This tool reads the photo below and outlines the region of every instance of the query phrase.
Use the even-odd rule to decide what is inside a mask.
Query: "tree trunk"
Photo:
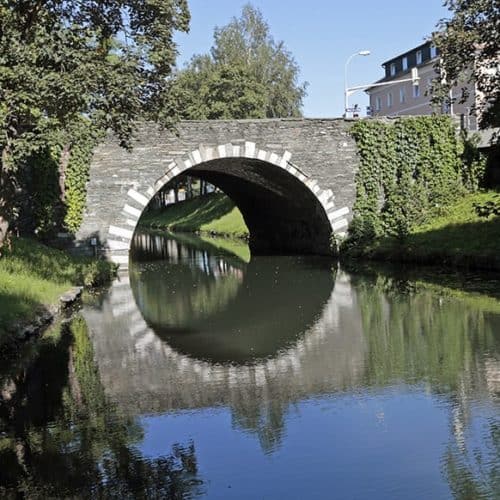
[[[10,181],[10,177],[7,166],[8,158],[8,145],[2,151],[0,166],[0,250],[5,242],[8,233],[10,216],[9,209],[12,206],[9,203]]]

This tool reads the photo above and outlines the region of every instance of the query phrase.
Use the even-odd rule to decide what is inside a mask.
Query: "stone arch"
[[[328,222],[331,234],[338,238],[343,238],[348,224],[346,217],[349,213],[349,207],[336,207],[334,201],[335,197],[331,189],[322,189],[316,180],[311,178],[298,167],[291,162],[292,155],[289,151],[279,154],[265,149],[261,149],[253,142],[246,141],[242,144],[227,143],[212,147],[201,146],[184,156],[169,163],[164,174],[144,191],[140,192],[133,188],[129,189],[121,213],[126,217],[125,224],[117,225],[111,223],[108,229],[107,245],[108,255],[112,261],[124,267],[128,265],[128,254],[133,236],[139,219],[143,211],[155,195],[168,183],[176,177],[199,166],[216,160],[231,159],[239,159],[256,160],[273,165],[294,178],[309,190],[323,210],[325,218]]]

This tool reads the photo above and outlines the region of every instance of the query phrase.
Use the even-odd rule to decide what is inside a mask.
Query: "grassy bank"
[[[202,197],[198,197],[171,205],[160,211],[154,211],[144,214],[140,221],[140,226],[155,229],[167,229],[172,231],[204,233],[243,238],[248,237],[248,230],[240,212],[231,199],[221,193],[212,193]]]
[[[75,285],[96,286],[104,283],[110,279],[114,271],[114,265],[104,261],[98,261],[93,259],[73,257],[64,252],[47,247],[32,240],[19,238],[13,240],[11,249],[4,248],[4,253],[0,260],[0,345],[7,341],[12,334],[13,326],[18,322],[28,322],[48,306],[56,303],[60,295]]]
[[[382,238],[363,244],[347,246],[345,252],[348,257],[359,257],[387,261],[445,265],[483,269],[500,270],[500,217],[493,215],[487,218],[478,217],[473,205],[486,203],[499,197],[496,191],[489,191],[465,196],[454,204],[440,211],[429,221],[417,227],[403,240],[392,238]]]

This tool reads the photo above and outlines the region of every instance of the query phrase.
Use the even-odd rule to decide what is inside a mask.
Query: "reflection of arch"
[[[240,389],[253,383],[262,393],[291,402],[295,398],[330,392],[356,385],[364,371],[366,343],[358,315],[354,293],[348,276],[341,272],[336,277],[334,288],[318,319],[296,343],[282,350],[274,357],[262,359],[255,365],[216,364],[196,359],[178,352],[156,335],[145,321],[134,299],[127,274],[114,282],[104,303],[94,310],[90,307],[84,308],[83,315],[93,333],[93,342],[103,384],[113,399],[119,400],[131,411],[149,412],[158,409],[191,409],[219,404],[234,405],[232,399],[238,400]],[[325,344],[334,344],[336,349],[320,348]],[[219,382],[228,387],[227,391],[220,391]],[[325,379],[325,364],[330,377]]]
[[[122,210],[127,217],[126,223],[127,227],[110,225],[108,243],[111,259],[115,262],[124,265],[128,265],[128,251],[139,218],[153,196],[174,178],[186,171],[193,175],[211,180],[216,185],[224,184],[224,178],[231,174],[227,163],[239,162],[238,183],[222,185],[222,189],[235,200],[238,206],[241,202],[247,225],[257,228],[259,224],[268,224],[269,228],[259,235],[254,235],[252,246],[263,253],[275,253],[280,250],[278,245],[284,246],[285,252],[298,253],[328,253],[331,234],[342,236],[348,223],[345,217],[350,211],[347,207],[335,208],[333,192],[329,189],[323,190],[314,179],[310,178],[290,162],[291,153],[287,151],[281,156],[273,152],[258,148],[252,141],[243,144],[227,144],[214,147],[200,147],[184,157],[172,162],[167,166],[165,174],[144,192],[139,192],[133,189],[129,190]],[[248,188],[250,184],[256,188],[260,185],[261,193],[267,192],[266,206],[253,218],[245,216],[245,205],[250,209],[255,209],[255,200],[248,196]],[[276,176],[277,181],[285,183],[286,190],[295,190],[291,195],[283,189],[281,193],[272,186],[267,190],[271,172]],[[298,218],[302,214],[303,220],[295,220],[295,227],[285,227],[291,216]],[[281,202],[286,204],[279,214],[276,209]],[[266,239],[271,238],[276,232],[275,240],[266,244]],[[260,169],[261,179],[253,173]],[[282,223],[281,232],[275,230]],[[300,214],[301,207],[305,213]]]
[[[348,276],[341,272],[336,274],[335,284],[315,321],[294,344],[285,345],[275,356],[259,359],[256,364],[223,364],[200,360],[181,353],[155,334],[143,317],[134,299],[127,275],[114,282],[103,303],[95,309],[89,306],[84,307],[83,314],[92,332],[95,356],[102,382],[108,395],[128,413],[135,414],[195,409],[223,405],[231,408],[235,424],[258,434],[272,448],[279,442],[281,432],[279,416],[294,402],[321,394],[326,394],[358,385],[364,371],[366,343],[359,317],[356,300]]]
[[[273,357],[282,350],[296,343],[318,318],[331,293],[335,279],[329,259],[318,258],[303,264],[298,257],[282,257],[278,268],[274,258],[254,257],[237,276],[226,276],[207,280],[207,273],[190,260],[175,265],[175,271],[161,264],[150,263],[138,274],[132,264],[130,271],[130,281],[135,300],[147,324],[177,352],[195,359],[209,360],[213,363],[230,363],[235,365],[249,363],[255,363],[257,359]],[[201,291],[205,300],[199,301]],[[213,294],[206,296],[207,289]]]

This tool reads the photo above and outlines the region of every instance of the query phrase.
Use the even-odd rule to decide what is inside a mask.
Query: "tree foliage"
[[[439,25],[439,31],[434,34],[434,41],[440,51],[440,69],[445,78],[438,85],[438,98],[445,99],[451,86],[462,84],[465,75],[467,82],[475,83],[479,92],[485,97],[477,102],[477,110],[481,118],[480,122],[482,127],[492,126],[497,128],[500,124],[500,2],[496,0],[446,0],[445,4],[450,10],[453,16],[449,19],[443,19]],[[464,102],[467,97],[467,88],[462,87],[462,98]]]
[[[235,65],[224,64],[215,66],[206,67],[202,65],[198,72],[187,70],[180,73],[177,78],[177,94],[179,102],[182,106],[182,115],[188,119],[228,119],[265,118],[266,94],[265,87],[255,79],[248,67],[243,65]]]
[[[276,42],[270,33],[270,29],[259,10],[248,4],[244,7],[240,18],[233,18],[230,23],[223,27],[216,27],[214,33],[214,44],[209,54],[194,56],[186,68],[180,71],[177,76],[176,88],[178,101],[183,105],[183,117],[189,119],[287,117],[300,116],[302,103],[305,93],[306,83],[299,83],[299,68],[293,57],[282,42]]]
[[[83,119],[87,131],[86,136],[95,140],[109,128],[117,135],[122,145],[129,146],[136,119],[145,117],[168,125],[175,111],[169,92],[169,78],[177,54],[172,37],[175,30],[188,30],[189,15],[186,0],[109,0],[102,2],[87,0],[1,0],[0,5],[0,149],[2,153],[0,176],[0,224],[16,216],[14,195],[19,191],[19,171],[38,155],[61,147],[65,153],[58,160],[63,175],[73,147],[81,139]]]

